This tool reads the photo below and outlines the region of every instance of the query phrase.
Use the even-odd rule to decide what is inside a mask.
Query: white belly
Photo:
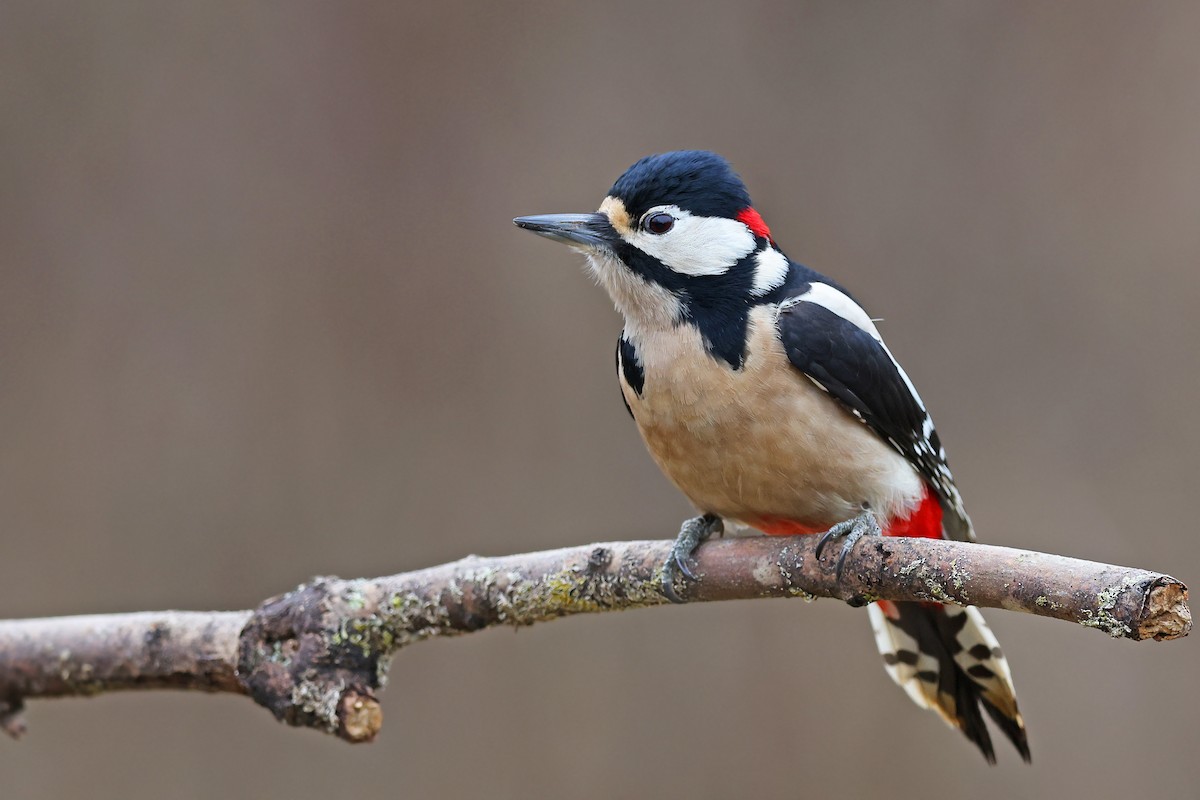
[[[647,332],[634,341],[646,378],[640,398],[622,379],[622,389],[650,453],[667,476],[700,510],[752,525],[765,519],[785,519],[819,530],[854,516],[868,506],[885,519],[908,516],[918,505],[925,491],[917,470],[867,427],[790,364],[776,333],[773,307],[761,306],[751,313],[748,358],[738,371],[706,354],[699,332],[688,324],[663,332]]]

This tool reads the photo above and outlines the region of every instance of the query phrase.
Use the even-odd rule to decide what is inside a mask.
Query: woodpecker
[[[884,343],[871,317],[843,286],[786,256],[751,201],[747,188],[725,159],[708,151],[679,151],[642,157],[615,182],[596,213],[526,216],[513,220],[517,226],[582,251],[592,276],[608,293],[625,322],[616,351],[617,375],[624,402],[656,464],[702,513],[684,523],[664,569],[663,594],[678,602],[677,582],[695,578],[689,559],[697,547],[727,521],[772,535],[824,534],[819,546],[842,536],[840,563],[861,536],[873,534],[974,540],[974,532],[931,417],[909,378]],[[877,601],[867,609],[886,670],[918,706],[935,711],[996,763],[982,708],[1027,762],[1031,754],[1007,663],[995,637],[975,607]]]

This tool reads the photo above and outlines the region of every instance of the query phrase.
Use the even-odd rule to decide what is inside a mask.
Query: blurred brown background
[[[376,575],[455,559],[619,538],[670,537],[689,508],[652,466],[619,400],[611,359],[620,321],[570,252],[512,228],[516,214],[594,209],[615,176],[642,154],[684,147],[715,148],[735,162],[785,250],[851,286],[868,305],[933,410],[981,536],[989,541],[1159,569],[1200,581],[1195,524],[1200,263],[1200,6],[1187,3],[660,3],[3,3],[0,20],[0,616],[169,608],[246,608],[315,574]],[[280,725],[241,698],[164,693],[33,704],[23,742],[0,742],[4,797],[567,797],[1042,796],[1193,795],[1199,778],[1195,642],[1134,645],[1060,623],[998,612],[989,615],[1012,661],[1030,729],[1035,765],[1026,769],[1004,743],[996,769],[886,679],[862,612],[835,604],[768,601],[614,614],[424,644],[396,658],[379,742],[360,748]]]

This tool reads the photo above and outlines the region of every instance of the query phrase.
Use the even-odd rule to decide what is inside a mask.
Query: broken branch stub
[[[382,727],[382,713],[375,692],[383,686],[393,647],[389,634],[377,625],[379,590],[368,582],[322,577],[283,595],[269,599],[256,609],[241,632],[238,657],[238,677],[251,697],[289,725],[318,728],[351,742],[370,742]]]

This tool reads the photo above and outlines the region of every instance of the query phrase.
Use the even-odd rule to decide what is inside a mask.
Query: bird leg
[[[704,514],[684,522],[663,567],[662,587],[663,593],[673,604],[686,602],[676,592],[674,584],[680,574],[693,581],[698,579],[691,565],[691,556],[699,547],[701,543],[710,538],[713,533],[723,533],[723,520],[713,514]]]
[[[840,582],[845,561],[847,557],[857,543],[863,536],[872,535],[882,535],[882,531],[874,512],[868,508],[861,512],[858,516],[835,525],[822,535],[815,550],[816,557],[820,560],[822,551],[832,539],[845,537],[836,565],[836,577]]]

